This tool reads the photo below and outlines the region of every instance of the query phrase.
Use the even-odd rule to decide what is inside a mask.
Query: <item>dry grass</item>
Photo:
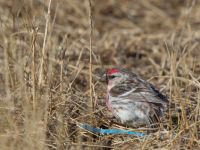
[[[200,27],[199,1],[173,0],[139,0],[100,0],[102,1],[92,0],[92,9],[90,9],[88,1],[78,0],[56,0],[52,1],[34,0],[20,0],[12,1],[0,0],[0,7],[0,97],[0,149],[91,149],[103,148],[128,149],[198,149],[200,145],[200,52]],[[102,126],[122,128],[125,127],[115,124],[110,126],[110,122],[107,118],[108,113],[104,103],[105,86],[96,79],[94,70],[99,67],[120,66],[134,71],[154,83],[167,94],[170,99],[170,108],[162,123],[162,128],[145,138],[141,138],[126,136],[106,136],[92,135],[76,126],[81,123],[92,123],[96,126]]]

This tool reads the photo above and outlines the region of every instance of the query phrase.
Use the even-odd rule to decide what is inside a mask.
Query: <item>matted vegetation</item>
[[[199,1],[173,0],[91,0],[92,7],[87,0],[18,0],[14,1],[0,0],[0,7],[0,115],[0,149],[78,149],[107,149],[111,148],[118,149],[196,149],[200,148],[200,33],[200,16],[199,12],[200,6]],[[95,135],[79,128],[78,125],[85,123],[92,124],[97,127],[116,128],[127,128],[117,123],[111,123],[107,109],[104,102],[104,98],[106,91],[106,85],[99,82],[95,70],[99,68],[117,67],[126,68],[137,73],[142,77],[153,83],[169,96],[170,107],[162,121],[160,129],[150,132],[143,128],[128,128],[130,130],[141,130],[149,136],[142,138],[125,135]]]

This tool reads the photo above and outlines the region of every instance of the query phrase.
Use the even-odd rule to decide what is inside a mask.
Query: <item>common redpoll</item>
[[[166,109],[169,102],[167,98],[167,97],[162,94],[150,83],[149,82],[142,79],[138,76],[135,74],[124,69],[120,69],[114,68],[112,69],[108,69],[104,75],[108,85],[107,88],[106,104],[108,108],[112,113],[114,117],[120,121],[123,124],[134,127],[142,125],[147,125],[149,126],[158,123],[160,117],[164,115],[163,114]]]

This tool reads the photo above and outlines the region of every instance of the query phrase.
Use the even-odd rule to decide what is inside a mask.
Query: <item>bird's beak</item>
[[[108,83],[108,78],[106,73],[104,73],[100,79],[101,82],[104,82]]]
[[[107,74],[105,69],[100,68],[96,68],[95,71],[95,73],[97,77],[100,82],[104,82],[108,83],[108,79]]]

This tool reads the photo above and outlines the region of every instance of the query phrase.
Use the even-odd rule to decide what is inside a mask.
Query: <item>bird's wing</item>
[[[168,102],[167,97],[160,93],[153,85],[148,82],[143,80],[138,79],[136,80],[131,80],[125,81],[119,85],[113,87],[110,91],[110,95],[114,97],[119,97],[123,99],[131,99],[134,101],[138,101],[142,102],[142,101],[150,103],[154,103],[158,105],[161,104],[159,105],[167,104]]]
[[[145,105],[149,107],[150,112],[148,114],[148,118],[151,124],[154,123],[158,122],[159,118],[159,116],[162,116],[163,114],[163,110],[166,110],[168,102],[167,98],[156,89],[153,85],[146,81],[138,79],[136,81],[135,79],[133,80],[125,81],[119,85],[113,87],[110,91],[110,95],[114,97],[119,97],[121,101],[119,102],[123,104],[123,100],[126,101],[128,100],[130,103],[131,105],[131,101],[134,102],[141,102]],[[141,110],[145,112],[143,105],[141,103],[137,106],[141,107]]]

